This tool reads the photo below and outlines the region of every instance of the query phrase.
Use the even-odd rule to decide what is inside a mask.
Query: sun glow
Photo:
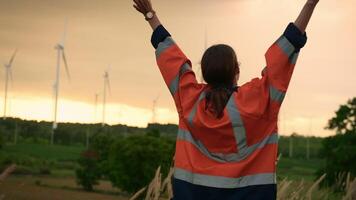
[[[53,121],[54,114],[53,101],[52,99],[43,97],[20,97],[15,98],[13,97],[9,102],[7,108],[8,112],[7,116],[33,120],[40,120]],[[58,122],[68,122],[91,123],[102,123],[102,105],[98,105],[96,109],[94,104],[66,99],[59,99],[58,115],[57,116]],[[148,109],[135,107],[118,103],[108,103],[106,106],[105,123],[112,124],[126,124],[132,126],[146,127],[148,123],[152,123],[152,110]],[[178,118],[176,113],[166,108],[156,108],[156,121],[162,123],[177,123]],[[3,100],[0,100],[0,105],[3,105]],[[3,108],[1,108],[0,112],[3,113]]]

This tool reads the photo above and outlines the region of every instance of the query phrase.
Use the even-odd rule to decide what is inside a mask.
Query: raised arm
[[[194,73],[191,67],[191,63],[190,61],[172,38],[170,34],[161,23],[156,14],[153,8],[150,0],[133,0],[135,9],[139,12],[143,14],[153,30],[153,33],[151,38],[151,42],[156,51],[155,50],[157,64],[165,82],[169,89],[169,90],[173,97],[180,117],[184,115],[190,109],[191,103],[188,101],[193,101],[199,97],[199,92],[203,87],[199,84],[198,84]]]
[[[133,0],[135,4],[133,5],[135,9],[139,12],[143,14],[153,30],[155,30],[159,25],[160,27],[161,23],[157,15],[153,9],[152,4],[150,0]]]
[[[302,33],[304,33],[311,17],[314,10],[319,0],[307,0],[307,1],[298,17],[294,23]]]
[[[281,104],[287,91],[294,69],[301,48],[303,48],[307,40],[307,36],[305,30],[311,17],[318,0],[307,0],[307,1],[298,17],[294,23],[290,23],[287,27],[282,35],[267,51],[265,55],[266,59],[266,67],[262,73],[262,82],[254,81],[258,85],[261,83],[265,84],[263,88],[268,88],[270,101],[276,103]]]

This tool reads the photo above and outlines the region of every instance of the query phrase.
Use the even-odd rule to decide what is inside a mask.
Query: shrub
[[[4,140],[2,134],[2,132],[0,132],[0,149],[2,149],[4,145]]]
[[[345,189],[343,185],[338,183],[345,183],[346,178],[346,174],[350,172],[352,177],[356,176],[356,133],[348,132],[350,133],[340,134],[334,136],[326,138],[323,142],[323,147],[321,151],[321,156],[326,159],[326,163],[324,167],[320,171],[319,169],[319,174],[326,173],[327,175],[324,183],[330,186],[334,186],[336,190],[341,191]]]
[[[51,173],[51,172],[50,168],[49,168],[45,166],[41,166],[39,169],[39,174],[42,175],[50,175]]]
[[[334,186],[336,190],[342,191],[345,190],[344,184],[347,176],[346,174],[350,173],[351,178],[356,177],[356,97],[352,98],[345,105],[341,105],[335,113],[334,117],[330,119],[326,128],[332,130],[336,131],[337,135],[330,137],[326,138],[323,142],[323,147],[321,151],[321,156],[326,159],[326,164],[323,168],[319,170],[319,174],[324,173],[328,173],[324,183],[330,186]]]
[[[97,152],[92,150],[86,150],[88,151],[84,151],[79,159],[79,167],[76,171],[76,175],[77,183],[82,186],[85,190],[89,191],[93,191],[93,186],[98,184],[98,181],[101,175],[101,172],[98,164],[99,156]]]
[[[110,171],[109,178],[113,185],[129,192],[133,192],[146,185],[149,183],[158,166],[162,166],[162,171],[165,177],[166,176],[170,166],[173,153],[174,145],[173,141],[166,138],[159,137],[158,134],[152,134],[148,135],[133,136],[120,140],[115,141],[111,149],[109,159]]]

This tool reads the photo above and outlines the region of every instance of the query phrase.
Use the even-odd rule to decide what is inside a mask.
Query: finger
[[[149,8],[151,10],[153,10],[151,0],[148,0]]]
[[[139,0],[133,0],[138,8],[140,8],[140,5]]]
[[[142,12],[139,7],[138,7],[135,5],[132,6],[139,12],[142,13]]]
[[[143,6],[144,6],[145,12],[148,12],[149,10],[149,8],[147,4],[147,0],[140,0]]]
[[[145,7],[141,0],[136,0],[136,2],[139,8],[143,11],[145,11]]]
[[[136,5],[135,4],[136,7],[134,8],[138,8],[138,11],[139,9],[141,13],[142,9],[142,6],[139,1],[140,0],[134,0],[134,1]]]
[[[149,10],[149,6],[147,0],[141,0],[144,6],[147,11]]]

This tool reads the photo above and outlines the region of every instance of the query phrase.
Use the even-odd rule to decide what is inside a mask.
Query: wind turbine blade
[[[69,82],[71,79],[71,78],[67,62],[64,50],[62,50],[62,56],[66,72]]]
[[[12,73],[12,69],[10,66],[8,73],[9,73],[10,81],[11,85],[13,82],[13,77]]]
[[[16,48],[9,62],[9,63],[10,68],[12,64],[17,53],[17,49]]]
[[[106,78],[106,80],[109,92],[110,96],[111,94],[111,87],[109,77],[108,75]]]
[[[68,18],[65,18],[64,29],[62,39],[61,44],[64,48],[65,44],[66,36],[67,32]]]
[[[204,50],[207,50],[208,46],[208,37],[207,32],[207,28],[205,25],[205,29],[204,42]]]
[[[158,101],[160,97],[160,95],[159,93],[155,99],[155,101]]]

